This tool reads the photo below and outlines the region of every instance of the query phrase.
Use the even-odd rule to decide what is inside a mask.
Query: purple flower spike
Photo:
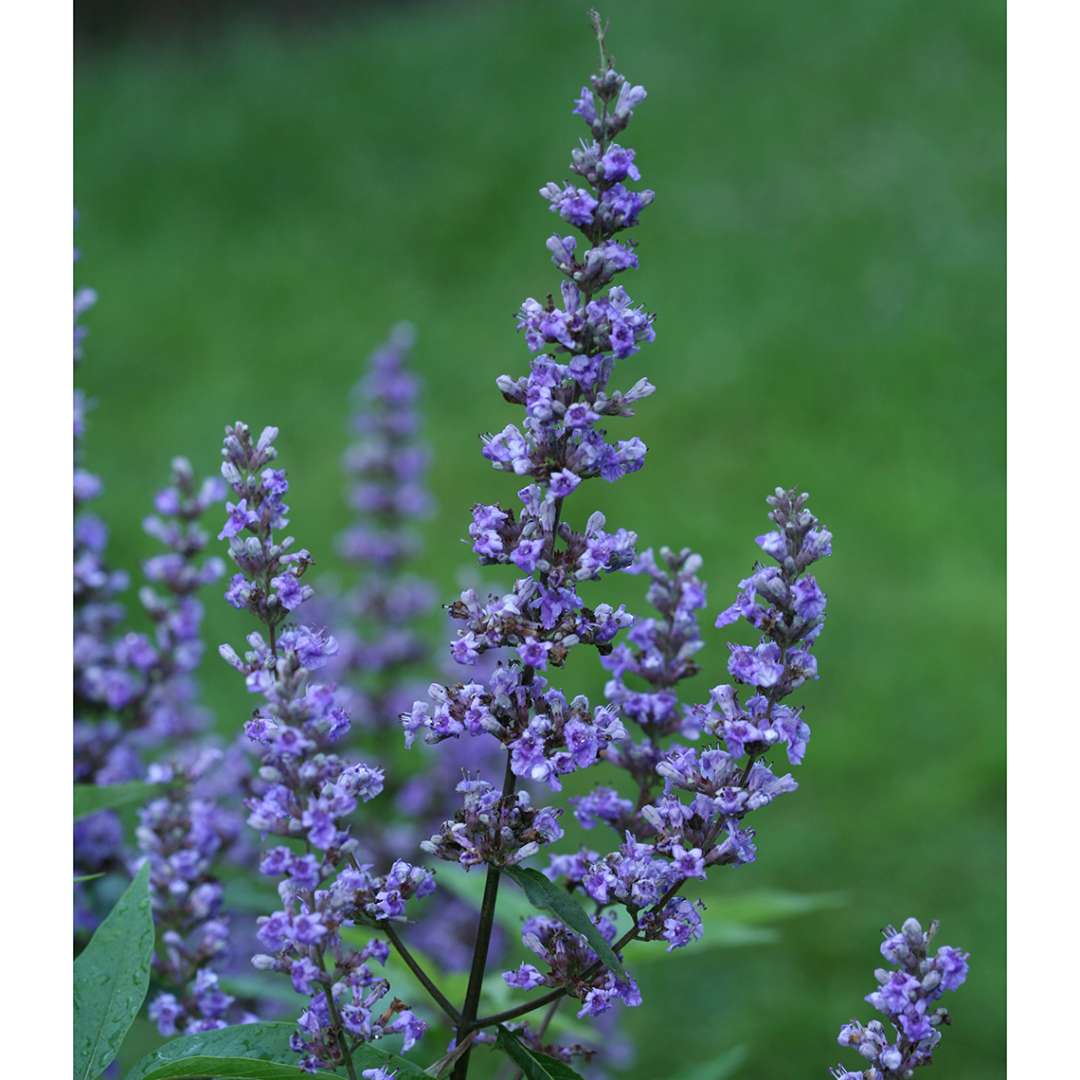
[[[147,757],[166,740],[185,738],[205,727],[205,713],[198,707],[194,674],[203,656],[200,635],[202,612],[197,590],[219,578],[223,570],[220,559],[201,557],[209,539],[198,524],[205,511],[224,496],[220,481],[197,484],[191,465],[181,457],[172,462],[172,483],[154,498],[155,513],[144,521],[145,531],[164,549],[143,563],[145,582],[138,596],[149,625],[148,633],[125,631],[125,609],[118,599],[128,583],[127,574],[111,569],[106,560],[107,528],[86,506],[101,495],[103,484],[83,464],[86,400],[78,389],[74,399],[74,518],[73,587],[74,779],[80,783],[115,784],[144,777]],[[109,811],[76,822],[74,841],[76,875],[88,875],[124,870],[125,857],[119,819]],[[80,933],[92,931],[108,906],[99,911],[93,902],[94,885],[76,892],[76,928]],[[91,289],[82,289],[75,296],[75,362],[81,360],[84,331],[77,320],[97,299]]]
[[[951,1022],[948,1010],[934,1005],[946,991],[956,990],[966,980],[969,955],[950,946],[941,946],[934,953],[929,946],[939,930],[935,920],[925,932],[917,919],[908,918],[899,930],[889,926],[885,930],[881,952],[885,959],[896,966],[892,971],[880,968],[874,972],[879,987],[865,999],[883,1014],[892,1030],[891,1037],[881,1021],[873,1020],[866,1024],[853,1020],[843,1025],[838,1036],[839,1045],[857,1050],[870,1067],[867,1071],[852,1072],[839,1065],[830,1070],[835,1079],[874,1077],[879,1078],[911,1076],[916,1068],[932,1064],[933,1054],[941,1039],[941,1030]]]
[[[340,929],[358,924],[376,928],[405,917],[407,901],[427,895],[434,888],[431,872],[398,859],[384,876],[359,860],[359,842],[350,835],[348,819],[361,803],[375,798],[384,788],[384,773],[378,766],[348,762],[333,750],[350,727],[333,685],[315,682],[312,676],[338,653],[337,643],[322,631],[287,621],[289,616],[312,592],[301,580],[313,560],[306,550],[295,550],[292,538],[278,536],[288,510],[281,499],[289,488],[284,472],[268,466],[276,458],[276,428],[267,428],[256,442],[245,424],[227,427],[221,472],[236,496],[228,521],[236,520],[235,507],[244,506],[244,525],[235,532],[227,525],[229,552],[246,586],[230,585],[229,601],[250,611],[265,628],[267,637],[252,632],[243,658],[229,646],[221,646],[222,657],[245,677],[247,690],[260,700],[244,729],[260,755],[259,782],[245,802],[250,827],[276,840],[260,861],[261,872],[278,880],[282,909],[258,920],[257,939],[267,951],[252,958],[256,967],[287,974],[296,990],[310,996],[291,1041],[304,1070],[337,1067],[356,1043],[400,1032],[408,1048],[422,1035],[425,1026],[410,1011],[379,1006],[390,985],[368,967],[367,960],[387,958],[381,941],[358,952],[341,937]],[[280,843],[283,838],[307,851],[303,855]],[[330,1010],[326,998],[331,989],[336,1008]],[[164,1003],[158,1011],[164,1017],[173,1015]]]

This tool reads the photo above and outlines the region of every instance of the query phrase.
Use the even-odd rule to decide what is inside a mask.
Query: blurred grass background
[[[833,1035],[871,989],[879,927],[910,914],[941,917],[944,939],[973,950],[973,970],[938,1058],[951,1080],[1004,1076],[1004,717],[1003,4],[973,0],[937,5],[897,0],[609,3],[612,47],[620,68],[651,91],[629,139],[657,199],[637,233],[643,267],[626,282],[631,295],[659,313],[657,342],[621,368],[627,383],[647,373],[659,389],[619,434],[639,433],[651,449],[646,470],[617,485],[589,485],[589,499],[648,544],[690,545],[703,554],[715,612],[753,562],[767,494],[775,484],[802,486],[834,533],[836,554],[819,574],[830,594],[830,623],[818,649],[824,678],[801,694],[814,735],[798,794],[770,808],[759,826],[760,861],[731,879],[730,889],[843,890],[850,904],[784,925],[781,944],[651,964],[642,979],[647,1006],[624,1015],[639,1044],[632,1077],[660,1077],[744,1043],[744,1077],[817,1076],[840,1055]],[[595,59],[580,0],[539,3],[361,5],[305,22],[207,21],[196,35],[98,35],[78,51],[75,136],[81,282],[100,291],[79,381],[98,403],[89,420],[89,465],[104,476],[113,563],[134,568],[151,548],[138,525],[175,452],[213,470],[223,423],[279,424],[297,537],[333,570],[331,534],[343,524],[340,469],[346,391],[391,321],[416,322],[439,513],[428,525],[424,568],[449,599],[469,551],[460,545],[470,503],[511,497],[514,485],[480,460],[477,435],[513,418],[492,385],[496,375],[526,369],[511,317],[521,299],[557,285],[542,242],[555,227],[535,189],[565,175],[569,150],[583,130],[568,108]],[[246,714],[244,693],[210,655],[204,683],[226,731]],[[245,622],[210,598],[209,640],[239,640]],[[697,692],[721,680],[726,648],[710,630]],[[569,681],[599,696],[603,676],[595,662],[578,661]],[[605,592],[635,603],[640,582],[627,578]]]

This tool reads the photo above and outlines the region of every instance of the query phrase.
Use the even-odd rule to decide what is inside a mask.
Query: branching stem
[[[388,939],[410,970],[452,1022],[456,1025],[461,1021],[460,1013],[440,989],[409,950],[389,921],[377,923],[379,929]]]
[[[470,1027],[474,1030],[498,1024],[520,1017],[558,1001],[568,993],[566,986],[553,990],[533,1000],[511,1009],[474,1020]],[[653,907],[654,912],[660,911],[678,892],[688,879],[682,878],[671,886]],[[612,945],[613,951],[617,952],[636,938],[640,927],[637,917],[629,930]],[[582,980],[587,980],[600,971],[603,965],[598,961],[581,975]]]

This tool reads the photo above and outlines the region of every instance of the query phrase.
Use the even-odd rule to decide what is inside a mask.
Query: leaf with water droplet
[[[149,866],[145,863],[74,963],[74,1080],[94,1080],[112,1063],[146,996],[154,941],[154,929],[149,891]]]
[[[297,1030],[293,1023],[262,1022],[228,1027],[173,1039],[142,1059],[127,1075],[126,1080],[181,1080],[211,1076],[218,1080],[307,1080],[311,1076],[298,1067],[299,1056],[289,1045],[290,1036]],[[383,1067],[395,1071],[398,1080],[421,1080],[425,1075],[416,1065],[404,1058],[383,1051],[366,1044],[353,1052],[353,1062],[358,1069]],[[316,1074],[329,1077],[344,1076],[340,1069]]]

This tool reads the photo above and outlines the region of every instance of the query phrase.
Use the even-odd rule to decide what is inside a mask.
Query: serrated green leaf
[[[676,1073],[669,1075],[668,1080],[728,1080],[736,1074],[749,1056],[746,1047],[740,1045],[723,1052],[707,1062],[692,1065]]]
[[[74,784],[74,819],[78,819],[103,810],[114,809],[135,803],[145,803],[165,789],[167,785],[135,781],[127,783],[110,785]]]
[[[500,1025],[497,1034],[496,1046],[507,1054],[521,1070],[527,1080],[582,1080],[579,1074],[562,1061],[536,1051],[525,1045],[512,1033]]]
[[[78,884],[94,880],[104,876],[103,872],[73,877],[73,884]]]
[[[536,907],[549,912],[571,929],[585,936],[589,944],[603,964],[622,978],[626,977],[623,967],[612,949],[575,897],[550,881],[547,877],[535,870],[523,867],[508,867],[503,871],[520,885],[529,901]]]
[[[292,1023],[264,1022],[230,1027],[173,1039],[142,1059],[126,1076],[126,1080],[181,1080],[211,1076],[218,1080],[306,1080],[311,1074],[303,1072],[298,1065],[299,1057],[288,1043],[296,1028]],[[382,1067],[395,1071],[400,1080],[419,1080],[425,1075],[415,1064],[401,1057],[365,1044],[353,1053],[353,1062],[358,1071]],[[343,1071],[339,1069],[315,1074],[330,1077],[344,1076]]]
[[[146,996],[154,944],[154,929],[149,891],[149,865],[145,863],[74,963],[74,1080],[95,1080],[113,1061]]]

